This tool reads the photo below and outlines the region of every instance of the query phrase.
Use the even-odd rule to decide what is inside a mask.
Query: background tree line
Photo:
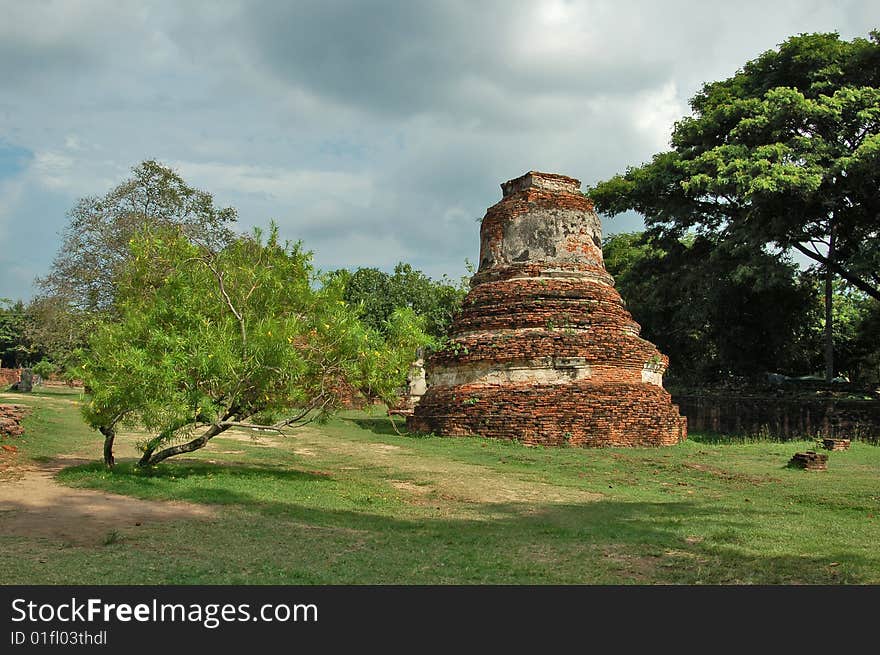
[[[810,273],[822,279],[825,378],[829,380],[838,372],[861,374],[856,351],[864,348],[880,296],[880,32],[872,31],[867,39],[842,40],[837,33],[798,35],[747,63],[730,78],[707,84],[689,101],[693,113],[674,124],[670,150],[654,155],[651,161],[595,185],[587,191],[599,211],[611,215],[634,209],[643,215],[649,232],[663,248],[678,249],[673,240],[700,237],[688,246],[700,252],[713,243],[712,260],[722,267],[714,275],[727,273],[722,261],[726,256],[763,258],[765,253],[776,253],[784,263],[793,251],[814,264]],[[804,341],[801,336],[786,332],[791,340],[772,362],[800,366],[796,353],[781,356]],[[743,327],[727,326],[731,334],[744,330],[752,316],[742,312]],[[741,368],[749,369],[751,357],[743,352]],[[856,331],[847,342],[841,343],[843,333]],[[765,313],[766,322],[779,320]],[[802,314],[796,321],[809,325]],[[836,318],[846,323],[838,328]]]
[[[795,376],[815,375],[824,366],[824,281],[821,271],[800,268],[792,260],[741,243],[691,235],[681,238],[638,232],[607,236],[603,245],[606,266],[634,318],[642,327],[642,336],[656,344],[671,359],[667,379],[670,385],[691,386],[729,382],[761,381],[771,372]],[[880,380],[880,302],[838,280],[833,291],[833,334],[837,373],[855,382],[870,383]]]

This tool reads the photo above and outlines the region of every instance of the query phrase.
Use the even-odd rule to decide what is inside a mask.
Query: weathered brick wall
[[[5,387],[20,381],[21,375],[21,369],[15,368],[0,368],[0,386]]]
[[[23,432],[21,425],[21,421],[31,411],[27,407],[20,405],[12,405],[4,404],[0,406],[0,437],[15,437],[20,436]]]
[[[589,381],[578,381],[567,385],[468,385],[440,388],[424,396],[416,408],[416,413],[406,424],[411,430],[449,435],[478,435],[489,438],[511,438],[536,445],[619,446],[648,446],[673,445],[686,437],[687,425],[674,406],[668,393],[658,386],[645,384],[595,384]]]
[[[480,269],[471,280],[471,289],[454,324],[449,346],[426,361],[428,390],[406,423],[411,430],[449,435],[473,434],[549,445],[622,446],[671,445],[686,437],[686,424],[662,386],[662,374],[669,362],[651,343],[639,337],[640,326],[632,319],[603,265],[600,223],[589,200],[579,192],[579,182],[569,177],[532,172],[503,184],[504,198],[488,210],[482,224]]]
[[[687,418],[691,432],[714,432],[735,435],[766,435],[781,439],[814,438],[820,436],[832,436],[880,441],[880,400],[858,400],[827,398],[780,398],[764,396],[674,394],[673,399]]]

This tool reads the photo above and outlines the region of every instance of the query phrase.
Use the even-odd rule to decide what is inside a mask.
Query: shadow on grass
[[[93,463],[65,468],[57,474],[58,481],[78,487],[95,488],[145,499],[178,500],[201,503],[228,505],[262,503],[262,501],[240,489],[273,485],[294,486],[332,481],[332,477],[328,473],[302,471],[279,466],[266,466],[176,462],[172,465],[138,468],[133,461],[117,463],[114,468],[108,469],[101,463]]]
[[[288,482],[296,480],[316,480],[329,479],[329,474],[292,469],[283,464],[271,465],[222,464],[206,462],[184,463],[180,461],[167,465],[138,468],[133,461],[122,461],[109,470],[103,463],[97,462],[65,468],[59,474],[59,479],[74,479],[89,473],[97,473],[121,480],[183,480],[199,478],[208,479],[216,477],[228,477],[259,480],[275,480]]]
[[[346,418],[342,420],[379,435],[397,435],[388,417]]]
[[[653,583],[836,583],[841,571],[847,571],[845,582],[858,582],[878,564],[857,553],[827,547],[820,556],[799,554],[795,545],[788,554],[759,554],[748,542],[749,513],[733,517],[695,502],[627,502],[609,500],[580,504],[497,504],[476,506],[486,517],[475,519],[434,516],[407,518],[383,510],[315,507],[293,499],[273,501],[249,492],[209,485],[178,490],[175,499],[236,506],[246,511],[224,515],[222,520],[187,525],[188,538],[211,553],[209,580],[215,584],[237,579],[242,561],[258,561],[267,576],[261,583],[285,584],[291,571],[310,583],[403,584],[473,583],[492,584],[598,583],[602,584]],[[92,506],[73,499],[65,511],[87,522]],[[711,536],[698,543],[686,539],[683,524],[697,525]],[[273,470],[260,473],[268,483],[287,478]],[[132,555],[140,564],[145,554],[136,550]],[[171,471],[158,477],[171,480]],[[185,548],[175,557],[186,558]]]
[[[108,472],[98,463],[66,469],[58,476],[73,484],[147,498],[235,506],[242,510],[200,530],[207,546],[222,559],[232,531],[256,550],[261,542],[295,544],[305,566],[312,567],[308,579],[320,583],[435,583],[439,582],[498,583],[808,583],[860,582],[878,562],[842,548],[824,546],[821,555],[803,553],[793,539],[790,554],[767,555],[757,552],[746,535],[763,520],[759,509],[738,509],[735,515],[699,501],[658,502],[607,500],[577,504],[527,503],[472,503],[469,508],[477,518],[450,517],[432,513],[429,498],[420,509],[396,500],[376,507],[358,495],[365,492],[334,485],[320,488],[321,500],[315,500],[313,483],[335,482],[326,475],[274,467],[180,464],[139,471],[127,462]],[[72,502],[66,511],[87,520],[89,508]],[[268,549],[282,571],[285,550]],[[341,558],[351,566],[337,570],[327,563]],[[700,539],[689,538],[689,529],[700,533]],[[273,578],[269,582],[284,583],[284,578]]]

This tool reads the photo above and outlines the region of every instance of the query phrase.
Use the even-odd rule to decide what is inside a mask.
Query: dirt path
[[[45,465],[26,465],[17,469],[15,479],[0,480],[0,535],[42,537],[78,545],[102,543],[111,533],[133,530],[161,521],[168,521],[183,518],[210,518],[214,512],[208,507],[184,502],[150,501],[98,491],[72,488],[60,485],[53,476],[63,468],[88,462],[75,458],[59,458]]]

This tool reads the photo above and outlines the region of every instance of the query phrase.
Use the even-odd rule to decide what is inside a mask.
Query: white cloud
[[[655,151],[668,150],[674,122],[689,112],[686,101],[678,95],[677,86],[674,81],[669,81],[659,88],[638,94],[631,103],[634,125],[647,141],[650,149]]]
[[[373,191],[373,181],[366,175],[335,171],[305,170],[287,169],[263,166],[209,162],[204,163],[182,161],[171,163],[181,174],[207,189],[259,195],[283,202],[291,202],[301,199],[306,193],[319,198],[343,200],[356,204],[369,204]]]
[[[190,183],[214,194],[220,204],[239,207],[243,228],[277,218],[286,238],[303,238],[323,266],[391,265],[402,258],[434,275],[462,275],[464,258],[476,259],[478,219],[500,196],[498,183],[534,168],[570,174],[591,185],[666,148],[673,122],[687,112],[687,100],[704,82],[726,77],[750,59],[798,32],[837,30],[850,39],[880,25],[880,4],[864,0],[841,3],[742,0],[736,4],[618,0],[471,3],[463,0],[357,3],[168,1],[144,4],[78,0],[34,3],[0,0],[0,140],[35,153],[28,167],[0,183],[0,231],[5,241],[27,242],[30,276],[45,272],[58,244],[55,235],[77,197],[104,193],[127,176],[129,168],[150,157],[173,165]],[[26,283],[0,281],[0,296],[29,295]],[[624,216],[607,226],[638,227],[635,216]]]
[[[71,157],[59,152],[45,151],[35,153],[32,167],[35,174],[43,186],[52,189],[66,189],[74,187],[73,178],[75,160]]]

